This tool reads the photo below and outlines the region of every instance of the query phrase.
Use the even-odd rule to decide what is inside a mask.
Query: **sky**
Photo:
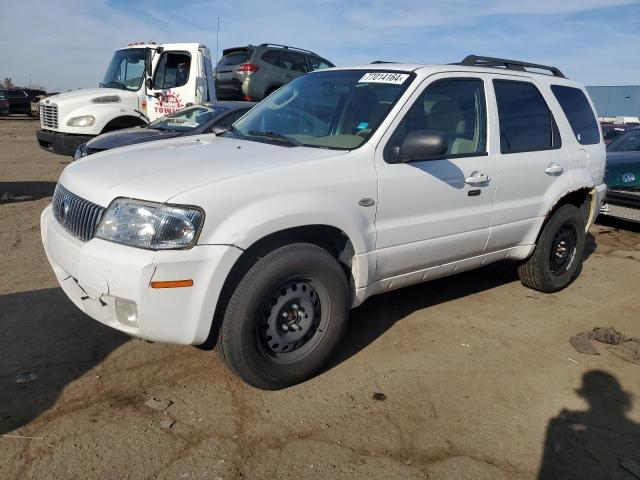
[[[640,0],[362,0],[358,1],[334,0],[273,0],[267,1],[219,0],[48,0],[0,0],[10,14],[4,16],[0,33],[0,79],[10,76],[15,84],[28,87],[29,82],[45,86],[49,91],[97,86],[115,50],[131,42],[152,40],[159,43],[196,42],[207,44],[215,56],[217,18],[220,17],[219,49],[269,42],[291,45],[314,51],[341,67],[381,60],[433,64],[457,62],[469,54],[501,57],[557,66],[568,76],[588,85],[640,85]]]

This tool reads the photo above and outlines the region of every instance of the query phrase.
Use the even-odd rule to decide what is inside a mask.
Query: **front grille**
[[[49,128],[58,129],[58,108],[56,104],[52,104],[40,103],[40,108],[41,126],[44,128]]]
[[[87,241],[92,238],[104,212],[105,208],[90,202],[72,193],[58,183],[53,196],[52,204],[54,216],[58,221],[69,233],[83,241]]]

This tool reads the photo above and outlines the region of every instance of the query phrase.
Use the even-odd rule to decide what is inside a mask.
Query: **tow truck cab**
[[[210,53],[206,46],[196,43],[179,43],[162,45],[135,43],[115,52],[99,88],[75,90],[47,98],[40,105],[41,128],[36,134],[40,147],[58,154],[72,156],[79,145],[98,135],[109,131],[143,125],[181,108],[215,99],[214,79]]]

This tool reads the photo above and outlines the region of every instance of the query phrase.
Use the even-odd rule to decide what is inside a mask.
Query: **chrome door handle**
[[[465,183],[469,185],[476,186],[482,184],[488,183],[490,179],[488,175],[483,173],[475,172],[473,172],[471,176],[465,179]]]
[[[560,175],[562,174],[564,170],[562,166],[555,163],[551,163],[546,167],[545,172],[546,174],[551,175]]]

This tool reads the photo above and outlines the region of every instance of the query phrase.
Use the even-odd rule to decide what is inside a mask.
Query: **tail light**
[[[241,74],[249,76],[250,75],[256,72],[259,68],[259,66],[255,64],[249,63],[245,63],[240,65],[237,71]]]

